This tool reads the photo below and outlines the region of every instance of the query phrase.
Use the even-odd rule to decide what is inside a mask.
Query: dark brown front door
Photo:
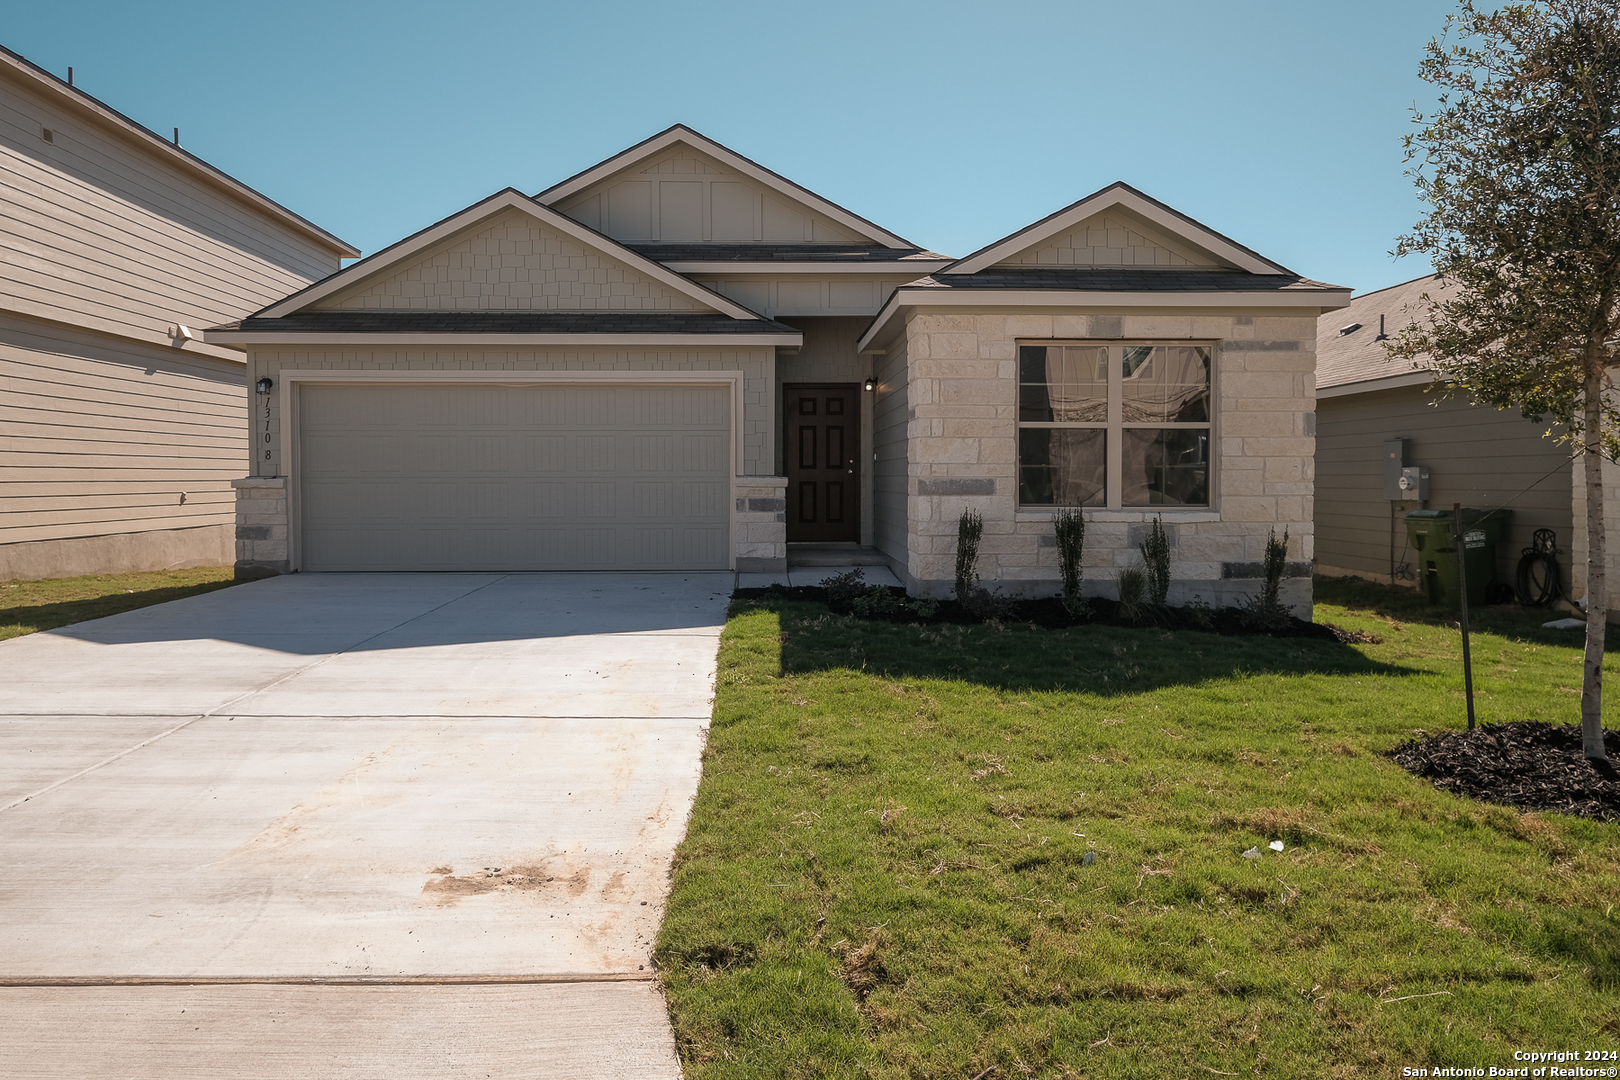
[[[860,541],[859,509],[859,386],[852,385],[790,385],[785,387],[784,418],[784,457],[788,481],[787,536],[789,542]]]

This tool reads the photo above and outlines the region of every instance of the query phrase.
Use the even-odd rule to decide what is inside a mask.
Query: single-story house
[[[1088,587],[1106,593],[1156,515],[1170,532],[1178,594],[1226,603],[1253,593],[1268,531],[1291,533],[1290,603],[1309,611],[1316,317],[1347,302],[1349,290],[1308,280],[1120,182],[959,260],[928,251],[683,126],[675,126],[531,197],[508,188],[244,319],[208,330],[206,341],[247,349],[249,378],[257,387],[250,476],[239,481],[238,564],[244,574],[328,570],[780,569],[797,543],[843,543],[873,548],[910,589],[940,595],[951,588],[957,519],[969,507],[985,515],[981,578],[1007,592],[1054,591],[1059,575],[1051,521],[1062,505],[1086,508]]]
[[[201,329],[244,314],[332,272],[359,251],[181,148],[179,137],[165,139],[7,49],[0,49],[0,242],[6,254],[0,281],[0,580],[231,563],[235,556],[233,480],[241,476],[248,439],[244,357],[240,348],[201,341]]]
[[[1497,579],[1512,584],[1518,560],[1538,529],[1555,532],[1564,594],[1578,600],[1585,592],[1584,494],[1572,445],[1558,443],[1548,422],[1534,422],[1514,410],[1497,410],[1464,394],[1447,397],[1426,365],[1389,359],[1384,342],[1425,314],[1425,295],[1441,296],[1444,286],[1435,275],[1426,276],[1353,298],[1349,307],[1319,319],[1317,353],[1317,484],[1315,517],[1317,572],[1417,585],[1417,556],[1407,544],[1405,513],[1422,508],[1450,509],[1454,504],[1485,510],[1507,507],[1506,530],[1497,548]],[[1389,468],[1420,468],[1425,486],[1401,490],[1386,479]]]

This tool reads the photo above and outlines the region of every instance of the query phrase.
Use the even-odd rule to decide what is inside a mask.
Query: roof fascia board
[[[881,336],[886,325],[901,308],[964,307],[1088,308],[1109,311],[1126,308],[1189,308],[1210,309],[1299,308],[1314,309],[1320,314],[1348,306],[1351,289],[1344,288],[1290,292],[1270,290],[1234,290],[1183,292],[1153,292],[913,288],[903,287],[896,289],[857,344],[857,351],[864,351]]]
[[[840,206],[683,125],[677,124],[535,195],[535,200],[549,206],[580,192],[596,183],[683,142],[795,201],[807,205],[874,242],[896,247],[911,247],[915,245]]]
[[[808,262],[674,261],[662,264],[676,272],[686,274],[783,274],[892,275],[896,273],[911,275],[934,273],[950,264],[947,260],[913,260],[909,261],[847,263],[835,262]]]
[[[150,154],[290,228],[340,257],[354,258],[360,255],[359,249],[330,233],[214,166],[41,68],[0,45],[0,73],[9,74],[14,80],[50,97],[138,146]]]
[[[1113,207],[1122,207],[1178,238],[1210,252],[1240,269],[1259,274],[1288,273],[1287,268],[1264,258],[1224,236],[1121,183],[1116,183],[957,261],[950,269],[951,273],[969,274],[976,273],[1066,230],[1086,219]]]
[[[803,333],[744,333],[722,334],[612,333],[365,333],[208,330],[203,332],[204,342],[239,345],[333,345],[349,348],[377,345],[510,345],[694,346],[802,346]]]
[[[731,318],[754,320],[763,316],[686,278],[681,275],[509,187],[446,218],[437,223],[259,312],[259,317],[273,318],[297,312],[404,262],[499,213],[516,209],[528,214],[586,246],[601,250],[675,291]]]
[[[1334,398],[1405,387],[1429,385],[1435,381],[1434,373],[1426,371],[1420,371],[1325,387],[1318,387],[1316,394],[1318,399]]]

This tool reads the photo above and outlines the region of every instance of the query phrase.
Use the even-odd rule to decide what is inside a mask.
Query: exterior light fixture
[[[266,375],[258,379],[255,384],[255,389],[256,393],[262,396],[270,393],[274,384],[272,379]]]
[[[875,392],[877,385],[874,378],[867,378],[864,383],[863,389],[867,392]]]

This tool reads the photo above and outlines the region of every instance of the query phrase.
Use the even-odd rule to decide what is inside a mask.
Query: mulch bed
[[[1364,632],[1344,630],[1329,624],[1308,622],[1290,616],[1284,624],[1260,626],[1252,614],[1239,608],[1205,608],[1200,611],[1169,607],[1155,609],[1140,621],[1121,617],[1117,601],[1101,598],[1088,598],[1088,611],[1077,618],[1066,609],[1058,597],[1007,600],[999,622],[1032,624],[1047,629],[1063,629],[1080,626],[1105,626],[1199,631],[1231,636],[1252,635],[1358,643],[1379,643],[1377,638]],[[824,603],[840,614],[852,614],[848,602],[836,603],[822,586],[772,586],[764,588],[740,588],[732,595],[739,600],[791,600]],[[988,620],[952,599],[940,600],[935,614],[927,618],[911,613],[884,621],[923,625],[984,623]]]
[[[1580,725],[1554,725],[1533,720],[1481,726],[1473,732],[1451,732],[1410,740],[1391,750],[1391,758],[1406,770],[1430,780],[1441,790],[1526,811],[1552,811],[1609,822],[1620,821],[1620,778],[1610,763],[1593,763],[1584,756]],[[1620,732],[1605,731],[1605,747],[1611,761],[1620,758]]]

